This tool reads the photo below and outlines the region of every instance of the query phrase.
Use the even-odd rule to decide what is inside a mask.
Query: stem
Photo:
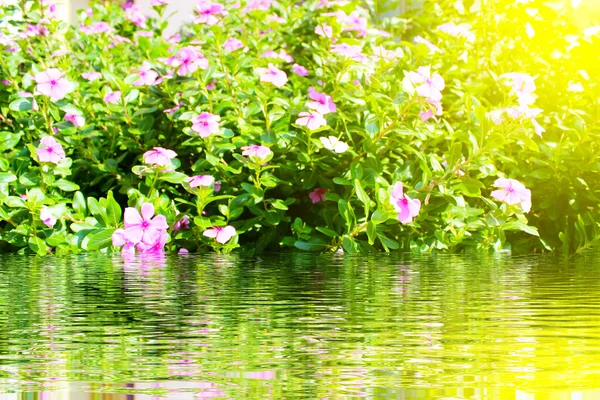
[[[365,229],[366,229],[368,223],[366,222],[362,224],[357,226],[348,236],[352,237],[353,238],[361,233]],[[328,247],[329,250],[339,247],[343,242],[343,236],[339,241]]]
[[[157,182],[159,174],[159,170],[155,170],[155,174],[152,182],[148,192],[148,196],[146,196],[150,199],[152,196],[154,189],[155,186]]]

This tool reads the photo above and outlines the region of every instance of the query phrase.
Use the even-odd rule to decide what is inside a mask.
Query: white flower
[[[330,137],[320,137],[320,140],[325,148],[329,150],[333,151],[336,153],[342,153],[346,152],[349,148],[348,144],[339,140],[337,137],[333,136],[328,136]]]

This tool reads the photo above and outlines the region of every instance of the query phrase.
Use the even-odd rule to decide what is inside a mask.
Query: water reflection
[[[407,398],[464,398],[573,399],[600,398],[600,263],[595,255],[565,263],[548,256],[520,257],[494,256],[395,256],[380,254],[368,257],[310,256],[303,254],[283,254],[259,258],[214,255],[140,258],[77,256],[66,258],[5,257],[0,259],[0,393],[31,393],[26,398],[100,398],[155,398]]]

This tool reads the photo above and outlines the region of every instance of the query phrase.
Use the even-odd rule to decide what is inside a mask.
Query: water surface
[[[362,398],[385,399],[600,399],[600,254],[563,262],[551,256],[416,256],[379,254],[367,257],[315,256],[304,254],[283,254],[263,257],[222,256],[212,255],[132,259],[99,255],[51,257],[4,256],[0,258],[0,391],[7,398],[67,398],[148,399],[156,398],[311,399]]]

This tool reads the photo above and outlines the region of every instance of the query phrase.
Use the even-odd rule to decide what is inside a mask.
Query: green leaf
[[[299,240],[294,243],[294,246],[299,249],[306,251],[324,251],[327,246],[327,244],[317,238],[306,241],[301,241]]]
[[[17,177],[13,174],[9,172],[0,172],[0,183],[9,183],[17,180]]]
[[[528,225],[522,222],[518,221],[512,221],[502,225],[502,229],[508,231],[522,231],[531,235],[535,236],[539,236],[539,232],[538,232],[537,228]]]
[[[43,256],[47,255],[48,253],[48,247],[45,242],[45,241],[40,238],[36,236],[32,236],[34,237],[30,237],[28,242],[29,244],[30,249],[37,253],[38,255]]]
[[[69,192],[79,190],[79,186],[76,184],[67,180],[63,179],[60,179],[55,182],[52,186],[57,187],[62,190],[65,191]]]
[[[159,176],[159,180],[168,181],[166,182],[177,184],[181,184],[187,176],[187,175],[184,174],[179,172],[166,172],[168,173],[163,173]]]
[[[317,227],[316,230],[330,237],[338,237],[339,235],[337,232],[329,228],[325,227]]]
[[[371,245],[373,245],[375,241],[376,237],[376,227],[375,223],[372,222],[374,221],[369,221],[367,225],[367,229],[366,230],[368,238],[368,243]]]
[[[363,203],[365,210],[365,216],[368,216],[369,212],[370,204],[370,199],[368,195],[364,190],[361,185],[360,181],[356,178],[354,181],[354,186],[357,196],[362,203]]]
[[[32,102],[30,98],[20,98],[15,100],[10,103],[9,108],[14,111],[27,111],[32,109]]]
[[[121,221],[122,211],[120,206],[116,200],[114,199],[113,192],[109,191],[107,195],[106,221],[107,225],[118,228]]]
[[[74,194],[73,199],[73,208],[75,212],[83,216],[86,216],[87,212],[87,208],[85,198],[82,192],[78,191]]]
[[[86,250],[99,250],[108,247],[112,242],[112,235],[116,229],[101,229],[89,234],[87,237],[88,241],[87,240]]]

